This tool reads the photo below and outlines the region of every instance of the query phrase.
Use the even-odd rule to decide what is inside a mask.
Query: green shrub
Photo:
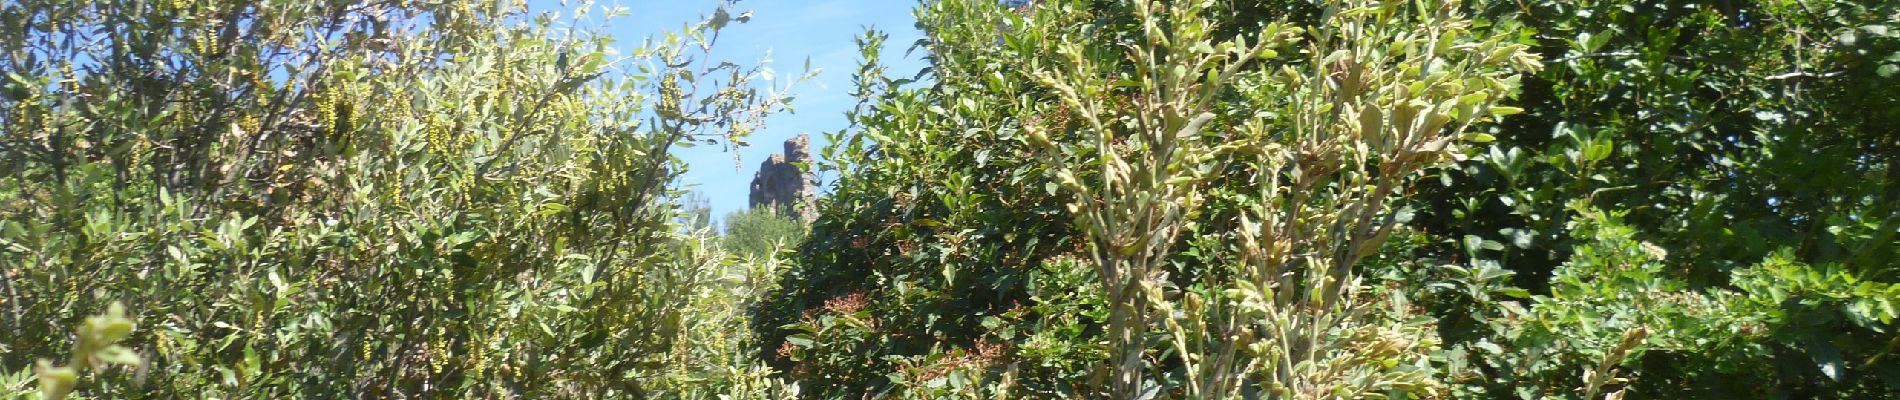
[[[1436,392],[1428,360],[1435,343],[1399,299],[1359,295],[1352,265],[1378,247],[1394,222],[1385,206],[1418,170],[1459,156],[1462,129],[1515,109],[1496,105],[1514,90],[1513,71],[1536,69],[1536,60],[1507,38],[1478,36],[1454,9],[1427,3],[1326,2],[1320,21],[1310,28],[1232,20],[1211,2],[1042,2],[1011,9],[987,1],[943,1],[920,8],[935,80],[928,88],[903,88],[875,63],[881,35],[866,35],[856,129],[833,134],[820,168],[840,175],[795,269],[785,278],[783,302],[762,311],[767,344],[784,337],[778,364],[820,397],[869,392],[921,398],[974,396],[1226,398],[1243,395],[1307,397]]]
[[[1440,328],[1450,344],[1440,360],[1456,397],[1595,398],[1579,387],[1617,396],[1709,398],[1790,396],[1819,397],[1838,395],[1866,399],[1888,393],[1897,364],[1888,359],[1894,314],[1887,305],[1900,300],[1892,285],[1831,266],[1815,267],[1793,261],[1785,251],[1734,273],[1735,287],[1693,287],[1676,267],[1679,255],[1637,237],[1638,230],[1625,221],[1627,213],[1600,211],[1572,203],[1578,217],[1568,224],[1577,244],[1573,255],[1554,271],[1548,296],[1507,286],[1511,273],[1488,263],[1471,270],[1449,264],[1434,272],[1396,278],[1411,282],[1422,301],[1446,316]]]
[[[8,2],[0,22],[0,70],[6,70],[0,134],[0,323],[0,364],[12,369],[58,353],[81,314],[121,301],[142,326],[121,342],[149,362],[142,374],[102,374],[74,394],[105,398],[235,397],[247,398],[360,397],[708,398],[729,390],[748,397],[783,394],[752,357],[745,311],[775,273],[775,260],[735,261],[672,223],[680,220],[673,183],[684,167],[667,152],[714,137],[735,144],[786,100],[761,94],[763,70],[708,58],[719,29],[750,18],[724,4],[705,20],[630,49],[615,49],[609,37],[506,2],[238,2],[89,0]],[[587,4],[580,9],[616,17],[632,10]]]
[[[0,327],[0,397],[105,398],[481,397],[486,398],[1606,398],[1895,398],[1900,391],[1900,267],[1900,91],[1882,90],[1900,79],[1900,2],[1616,0],[930,1],[917,7],[925,71],[888,71],[880,61],[885,35],[865,32],[849,128],[828,133],[814,171],[838,177],[810,225],[762,209],[727,215],[724,237],[713,237],[704,198],[677,189],[676,146],[739,143],[786,103],[770,71],[711,58],[721,28],[751,19],[725,2],[705,19],[621,53],[604,34],[507,2],[23,1],[0,6]],[[634,10],[581,4],[580,9],[620,17]]]
[[[756,208],[727,214],[724,219],[725,229],[721,238],[722,246],[729,251],[743,256],[768,258],[774,256],[782,248],[791,248],[797,246],[807,236],[807,228],[805,224],[794,217],[779,213],[766,208]]]

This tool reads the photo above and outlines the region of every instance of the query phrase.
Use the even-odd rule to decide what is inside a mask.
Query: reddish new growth
[[[776,355],[783,359],[791,359],[796,346],[791,341],[787,340],[782,343],[783,344],[776,349]]]
[[[1012,9],[1018,16],[1026,18],[1032,16],[1034,13],[1035,9],[1040,1],[1025,1]]]
[[[843,316],[843,320],[861,321],[865,330],[876,331],[880,329],[880,320],[876,318],[861,320],[851,315],[863,310],[869,304],[869,299],[865,292],[859,291],[826,300],[820,307],[807,309],[802,312],[801,321],[808,325],[818,325],[817,317],[820,313]],[[788,339],[778,347],[775,352],[780,359],[793,361],[794,365],[790,372],[793,377],[801,380],[807,378],[813,367],[811,360],[794,360],[795,353],[800,349]]]
[[[926,381],[940,378],[956,370],[966,368],[980,369],[986,367],[1003,356],[1006,350],[1003,344],[989,342],[984,338],[979,338],[972,344],[968,350],[959,350],[952,352],[950,356],[935,364],[919,371],[912,370],[918,381]]]
[[[982,364],[986,364],[999,358],[1005,353],[1004,344],[988,342],[986,338],[980,338],[972,345],[973,351],[973,361]]]
[[[801,312],[801,321],[807,324],[816,323],[816,318],[820,312],[835,314],[852,314],[862,310],[868,304],[869,300],[864,292],[860,291],[826,300],[820,307],[807,309]],[[871,322],[875,324],[875,319]]]
[[[869,303],[864,292],[860,291],[849,294],[833,298],[824,302],[823,309],[830,312],[842,314],[850,314],[861,310]]]

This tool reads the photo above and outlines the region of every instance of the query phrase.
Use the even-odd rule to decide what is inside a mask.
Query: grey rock
[[[784,152],[773,155],[763,162],[751,183],[749,201],[750,208],[770,207],[808,222],[817,218],[813,203],[817,190],[815,177],[802,169],[794,163],[805,163],[811,160],[808,134],[801,134],[784,142]]]

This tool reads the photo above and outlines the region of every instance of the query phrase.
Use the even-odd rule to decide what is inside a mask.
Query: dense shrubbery
[[[723,391],[750,398],[785,394],[750,356],[746,311],[775,275],[776,260],[737,261],[698,236],[677,228],[672,185],[682,166],[668,155],[669,148],[711,139],[738,140],[783,104],[755,69],[707,58],[720,28],[750,18],[722,7],[707,19],[619,54],[609,38],[504,2],[150,2],[101,0],[7,2],[0,18],[0,64],[7,74],[0,109],[0,275],[5,303],[0,308],[0,363],[11,373],[41,358],[60,359],[79,318],[119,301],[140,327],[122,342],[147,362],[82,380],[77,392],[88,397],[129,398],[192,396],[250,398],[353,397],[713,397]],[[619,16],[630,10],[583,5],[576,9]]]
[[[1395,392],[1438,393],[1426,358],[1434,340],[1399,298],[1357,290],[1353,261],[1377,249],[1393,226],[1384,205],[1418,169],[1460,156],[1462,129],[1515,109],[1494,105],[1513,92],[1515,71],[1538,67],[1523,45],[1480,34],[1453,8],[1360,2],[1339,3],[1311,26],[1249,26],[1210,4],[1047,2],[1013,9],[979,1],[929,3],[919,14],[931,37],[933,87],[907,90],[883,79],[874,62],[860,72],[867,102],[855,130],[834,135],[826,158],[841,177],[801,258],[807,261],[783,283],[792,307],[768,310],[758,327],[790,326],[778,361],[813,392],[837,395],[865,390],[928,394],[945,390],[990,395],[1136,398],[1161,393],[1174,397],[1369,395]]]
[[[819,398],[878,393],[906,397],[1353,397],[1377,395],[1472,398],[1746,398],[1891,397],[1900,387],[1893,336],[1900,178],[1895,92],[1900,66],[1893,2],[1678,2],[1674,1],[1270,2],[1255,4],[1118,1],[972,1],[929,2],[918,10],[930,66],[924,86],[881,69],[871,33],[853,128],[832,134],[824,166],[840,178],[777,297],[760,315],[765,356]],[[1501,111],[1517,114],[1459,133],[1391,122],[1410,116],[1363,104],[1409,104],[1376,87],[1394,81],[1398,96],[1485,90],[1478,103],[1514,96]],[[1513,58],[1509,45],[1520,45],[1545,68],[1496,78],[1457,59]],[[1392,144],[1440,134],[1463,140],[1432,145],[1455,163],[1395,161]],[[1464,32],[1434,22],[1453,9],[1474,17]],[[1452,102],[1448,117],[1483,121],[1473,110]],[[1412,39],[1444,61],[1412,60]],[[1404,186],[1417,167],[1428,167],[1420,184]],[[1276,41],[1265,53],[1233,51]],[[1442,75],[1462,84],[1432,90]]]
[[[722,26],[747,17],[722,11],[611,66],[605,40],[517,10],[474,4],[9,2],[0,29],[0,366],[26,368],[89,397],[632,397],[633,398],[1900,398],[1900,3],[1742,0],[945,1],[924,2],[916,11],[930,68],[917,75],[881,64],[884,35],[867,31],[850,128],[830,133],[814,169],[836,178],[810,227],[763,210],[727,216],[724,238],[709,236],[708,214],[669,186],[680,168],[665,153],[674,146],[723,135],[729,144],[781,100],[749,90],[754,72],[702,58]],[[27,394],[35,373],[6,371],[7,394]],[[128,319],[83,319],[122,301]],[[82,375],[61,366],[135,364]]]
[[[1893,2],[1749,1],[1708,4],[1681,1],[1535,2],[1479,2],[1479,15],[1523,21],[1527,39],[1550,61],[1548,70],[1525,78],[1524,114],[1495,127],[1497,141],[1407,200],[1420,211],[1414,227],[1442,241],[1437,251],[1457,263],[1500,266],[1518,273],[1508,284],[1535,294],[1524,314],[1509,304],[1446,303],[1433,314],[1478,323],[1444,331],[1447,341],[1476,359],[1481,353],[1488,394],[1563,392],[1565,388],[1502,371],[1573,370],[1591,365],[1595,350],[1563,347],[1614,341],[1616,327],[1648,329],[1651,337],[1623,362],[1632,396],[1716,398],[1886,398],[1900,392],[1900,364],[1890,357],[1896,325],[1890,315],[1900,293],[1887,289],[1899,270],[1895,233],[1900,227],[1900,94],[1883,88],[1900,84],[1900,37],[1893,32],[1900,5]],[[1460,316],[1474,307],[1494,314]],[[1506,355],[1483,348],[1503,344]]]
[[[779,250],[791,248],[802,242],[806,235],[806,224],[792,216],[774,211],[769,208],[756,208],[727,214],[724,220],[725,227],[721,241],[723,247],[736,254],[753,257],[772,258]]]

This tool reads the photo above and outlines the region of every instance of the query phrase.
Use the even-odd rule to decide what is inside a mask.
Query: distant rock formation
[[[784,152],[772,155],[769,159],[763,162],[751,183],[749,201],[750,208],[771,207],[808,222],[817,217],[812,203],[817,191],[815,177],[801,170],[795,163],[807,162],[811,160],[808,134],[802,134],[784,142]]]

